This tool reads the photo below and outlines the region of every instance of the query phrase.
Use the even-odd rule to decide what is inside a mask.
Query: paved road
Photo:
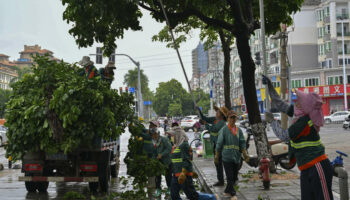
[[[23,176],[20,169],[8,169],[7,165],[7,161],[5,157],[4,158],[5,153],[4,149],[0,147],[0,163],[3,163],[5,166],[5,170],[0,171],[0,200],[22,200],[24,199],[29,200],[33,200],[58,199],[62,199],[65,193],[69,191],[76,191],[81,193],[86,196],[90,196],[88,185],[87,183],[50,183],[49,185],[48,192],[44,194],[40,193],[27,193],[23,182],[17,182],[19,176]],[[130,133],[127,132],[121,136],[121,164],[119,174],[119,176],[126,176],[126,167],[123,161],[127,151],[128,138],[130,137]],[[112,179],[110,187],[110,192],[115,192],[120,190],[119,185],[117,179]],[[94,196],[102,197],[102,194],[97,194]]]
[[[89,194],[88,184],[84,183],[59,183],[61,184],[50,183],[47,194],[43,194],[35,193],[33,194],[27,193],[23,182],[17,182],[18,176],[22,176],[21,170],[7,169],[7,161],[4,155],[5,152],[3,148],[0,148],[0,163],[5,163],[5,170],[0,171],[0,192],[1,200],[14,199],[22,200],[25,199],[61,199],[66,192],[74,190],[74,191],[78,191],[88,196]],[[322,140],[326,147],[326,152],[332,160],[336,155],[335,150],[340,150],[350,155],[350,130],[344,130],[339,126],[338,128],[326,127],[321,129],[321,134]],[[121,162],[123,159],[127,151],[127,145],[130,134],[127,131],[121,138]],[[120,190],[117,180],[112,180],[110,191],[114,192]],[[126,176],[126,165],[122,161],[121,165],[119,176]],[[347,171],[350,171],[350,157],[344,160]],[[194,137],[194,132],[187,132],[190,142]],[[251,145],[252,149],[248,150],[252,155],[255,152],[254,145]],[[271,138],[274,136],[272,132],[268,132],[268,137]],[[295,167],[293,171],[298,171]]]

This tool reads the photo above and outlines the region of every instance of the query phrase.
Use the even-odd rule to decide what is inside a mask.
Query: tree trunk
[[[240,58],[242,64],[241,67],[243,83],[244,95],[247,108],[248,112],[249,121],[251,125],[252,131],[254,136],[254,140],[256,145],[256,149],[259,160],[264,157],[268,158],[272,161],[271,153],[271,149],[268,143],[265,126],[262,122],[258,105],[256,89],[255,84],[255,65],[253,60],[251,54],[249,43],[249,38],[248,33],[240,33],[236,35],[237,47]]]
[[[223,31],[219,31],[219,34],[222,46],[222,50],[224,55],[224,70],[223,74],[224,80],[224,93],[225,103],[225,107],[231,110],[231,106],[230,87],[230,62],[231,58],[230,57],[230,53],[231,49],[230,48],[230,44],[231,36],[225,37]]]

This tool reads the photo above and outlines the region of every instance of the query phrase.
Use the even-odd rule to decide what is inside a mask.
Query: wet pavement
[[[3,147],[0,147],[0,163],[4,164],[5,169],[2,171],[0,171],[0,200],[35,200],[58,199],[62,199],[67,192],[72,191],[78,192],[88,197],[92,195],[89,190],[88,183],[58,183],[50,182],[48,188],[47,193],[29,193],[27,192],[23,182],[19,182],[18,179],[19,176],[23,176],[20,169],[8,169],[7,159],[5,157],[5,151]],[[130,136],[130,132],[125,132],[121,137],[121,154],[119,176],[126,176],[126,166],[123,160],[126,154],[127,150],[128,140]],[[120,186],[117,179],[112,179],[111,182],[109,192],[115,192],[120,191]],[[103,197],[107,194],[102,194],[98,193],[93,195],[96,197]]]

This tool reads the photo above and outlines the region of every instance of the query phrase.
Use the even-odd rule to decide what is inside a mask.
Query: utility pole
[[[345,20],[341,18],[342,37],[342,48],[343,64],[343,77],[344,93],[344,110],[347,111],[348,111],[347,94],[347,87],[346,89],[347,81],[346,71],[345,62],[345,55],[344,38],[344,21],[342,20]]]
[[[264,71],[264,75],[267,76],[267,68],[266,51],[265,33],[265,26],[264,9],[264,2],[263,0],[259,0],[260,13],[261,27],[261,39],[262,51],[263,61],[262,66]],[[266,86],[265,89],[266,110],[270,111],[270,104],[268,96],[268,91]]]
[[[284,24],[282,24],[281,27],[282,31],[280,34],[280,52],[281,56],[280,57],[281,69],[280,73],[281,85],[281,96],[284,101],[286,101],[288,100],[287,89],[287,79],[288,75],[287,62],[287,26]],[[281,125],[283,129],[287,129],[288,127],[288,117],[285,113],[281,113]]]

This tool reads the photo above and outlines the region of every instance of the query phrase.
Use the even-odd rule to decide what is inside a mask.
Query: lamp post
[[[138,115],[139,117],[143,117],[143,103],[141,87],[141,82],[140,78],[141,80],[140,73],[140,63],[131,58],[129,55],[125,54],[113,54],[111,55],[120,56],[125,56],[129,58],[137,67],[138,71],[138,98],[139,110]],[[99,54],[90,54],[88,55],[93,56],[94,56]],[[102,56],[102,53],[101,54]]]
[[[343,64],[343,76],[344,92],[344,102],[345,108],[344,106],[345,111],[348,111],[347,94],[347,90],[346,86],[347,82],[346,70],[345,61],[345,55],[344,34],[344,23],[343,18],[340,18],[341,22],[342,36],[342,48]]]

